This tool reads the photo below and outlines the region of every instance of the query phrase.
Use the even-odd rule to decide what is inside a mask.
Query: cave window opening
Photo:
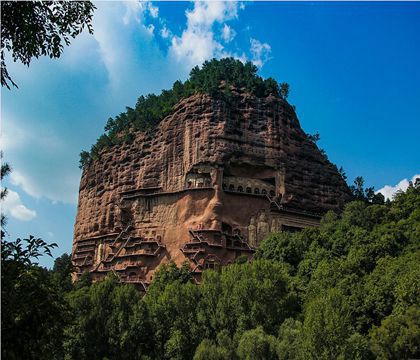
[[[303,229],[302,228],[293,226],[283,225],[282,226],[282,231],[287,232],[293,233],[295,232],[299,232]]]
[[[266,189],[262,189],[261,193],[264,195],[268,194],[267,193]]]
[[[269,184],[275,186],[275,179],[274,177],[272,178],[266,178],[262,179],[264,182]]]
[[[235,191],[235,188],[233,184],[230,184],[229,187],[229,191]]]
[[[214,270],[215,268],[215,263],[211,262],[206,262],[204,267],[206,268],[204,269],[210,269]]]
[[[254,190],[254,194],[260,194],[260,192],[259,188],[255,188]]]
[[[246,188],[246,193],[250,193],[248,194],[252,193],[252,189],[249,187]]]
[[[223,222],[222,225],[222,232],[229,234],[233,233],[232,232],[232,227],[228,224]]]
[[[243,191],[243,187],[242,186],[238,186],[238,187],[237,191],[242,193]]]

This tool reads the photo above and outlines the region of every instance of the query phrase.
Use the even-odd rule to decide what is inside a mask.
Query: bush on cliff
[[[231,57],[219,60],[214,59],[204,62],[201,68],[197,66],[192,69],[188,80],[184,82],[176,81],[170,90],[163,90],[160,95],[151,94],[139,97],[134,108],[126,107],[126,111],[121,113],[114,118],[109,118],[105,126],[105,133],[100,136],[97,141],[91,148],[90,152],[82,151],[80,155],[80,168],[89,165],[91,160],[98,158],[101,150],[110,146],[125,143],[132,141],[131,131],[147,131],[155,128],[158,123],[166,116],[172,112],[173,108],[181,99],[186,98],[196,93],[208,94],[214,98],[225,99],[230,98],[230,87],[241,88],[257,97],[265,97],[271,94],[277,97],[287,98],[289,91],[289,85],[285,83],[280,85],[272,78],[264,79],[257,75],[258,68],[250,62],[244,63]]]

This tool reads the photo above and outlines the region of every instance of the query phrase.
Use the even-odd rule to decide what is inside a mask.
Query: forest
[[[405,359],[420,358],[420,180],[403,192],[398,193],[392,201],[379,204],[365,198],[348,203],[342,213],[329,212],[323,217],[320,228],[309,228],[300,232],[271,234],[261,243],[251,263],[239,257],[235,264],[215,270],[205,270],[200,286],[193,283],[189,267],[169,264],[161,268],[144,296],[131,285],[121,284],[112,274],[104,281],[91,283],[88,273],[78,282],[72,284],[70,255],[65,254],[55,260],[54,267],[50,270],[38,266],[35,260],[41,256],[49,256],[54,245],[33,237],[13,242],[2,241],[2,300],[2,355],[4,359],[288,359]]]
[[[160,95],[150,94],[146,96],[139,96],[135,108],[127,107],[126,111],[113,118],[109,118],[104,128],[105,133],[100,136],[89,151],[81,151],[80,156],[80,167],[90,164],[91,160],[98,158],[102,150],[111,146],[124,143],[130,143],[133,139],[133,131],[148,131],[154,129],[159,122],[166,116],[170,114],[174,107],[182,98],[186,98],[196,93],[208,94],[214,98],[226,100],[231,97],[231,86],[238,89],[242,88],[249,93],[259,98],[271,95],[287,99],[289,91],[289,85],[285,83],[278,84],[272,77],[264,79],[257,74],[258,68],[249,61],[245,63],[233,58],[224,58],[219,60],[215,59],[204,62],[201,68],[197,66],[192,69],[189,78],[184,82],[176,81],[171,90],[163,90]]]

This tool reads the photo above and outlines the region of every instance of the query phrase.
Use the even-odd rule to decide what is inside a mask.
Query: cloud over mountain
[[[377,191],[377,193],[381,193],[384,195],[385,199],[389,199],[391,200],[398,191],[406,191],[409,185],[409,182],[415,183],[416,179],[420,179],[420,174],[415,174],[411,179],[411,180],[407,179],[403,179],[397,184],[393,186],[391,185],[386,185],[382,188]]]

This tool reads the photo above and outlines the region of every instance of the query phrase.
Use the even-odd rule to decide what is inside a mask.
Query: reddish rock
[[[81,181],[73,247],[73,261],[78,274],[88,270],[96,280],[112,270],[124,281],[145,285],[150,281],[156,268],[161,264],[172,260],[179,265],[187,260],[198,277],[203,269],[233,262],[240,255],[251,257],[256,246],[270,231],[293,230],[319,224],[320,215],[331,209],[338,210],[350,196],[348,188],[335,166],[330,163],[303,131],[293,109],[287,102],[274,97],[260,98],[235,91],[230,103],[200,94],[182,100],[154,131],[146,134],[137,132],[133,143],[109,148],[102,152],[100,158],[84,169]]]

